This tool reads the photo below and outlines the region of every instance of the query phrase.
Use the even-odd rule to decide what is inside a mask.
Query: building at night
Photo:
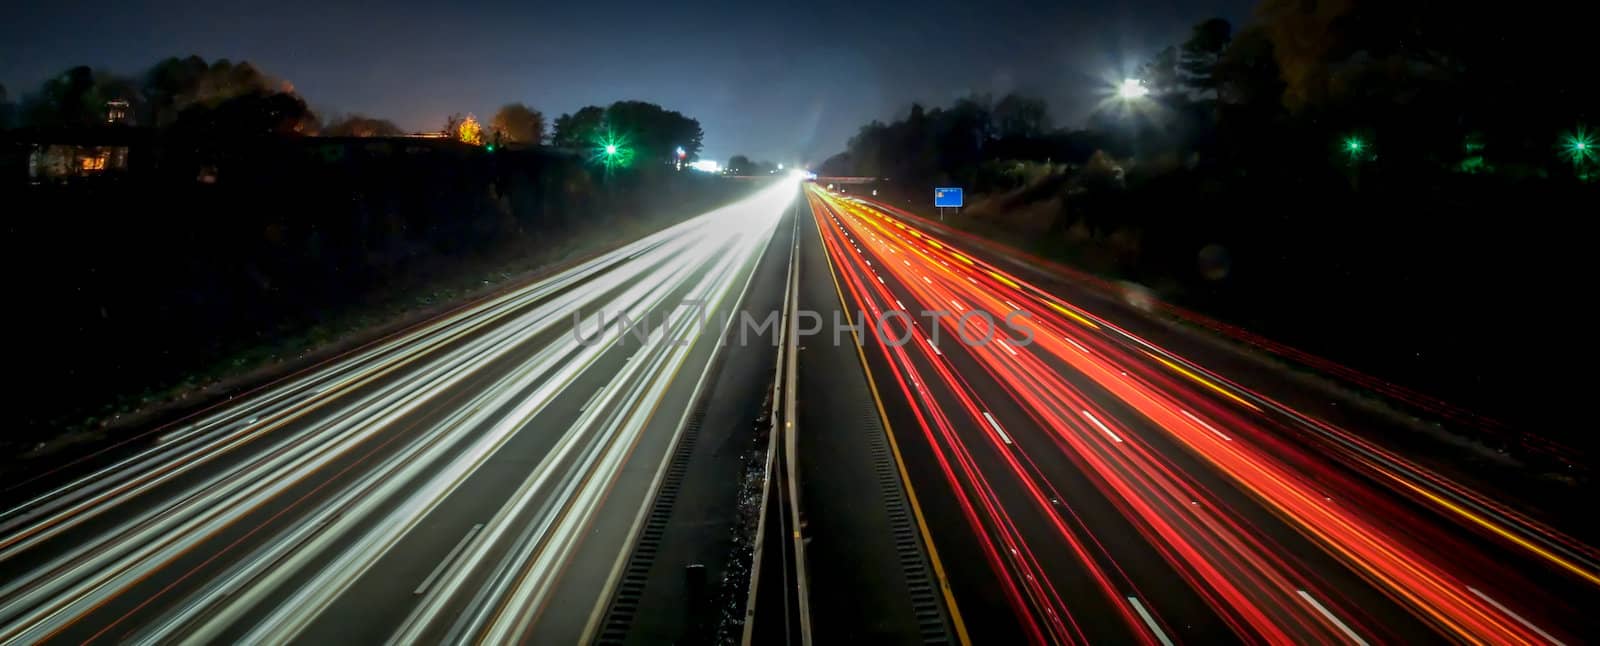
[[[113,99],[106,102],[107,123],[125,125],[131,125],[132,121],[130,105],[128,101],[121,99]]]

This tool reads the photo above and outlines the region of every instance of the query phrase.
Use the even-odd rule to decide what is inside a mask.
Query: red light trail
[[[1374,595],[1331,580],[1292,543],[1309,542],[1356,578],[1439,634],[1470,643],[1554,643],[1552,617],[1567,618],[1570,602],[1542,590],[1514,566],[1483,551],[1490,542],[1588,586],[1599,583],[1597,551],[1375,444],[1253,392],[936,238],[891,210],[811,189],[808,198],[848,308],[862,310],[869,335],[874,321],[886,323],[879,339],[910,335],[911,343],[868,343],[878,349],[915,422],[914,432],[926,444],[1030,640],[1084,643],[1088,616],[1065,602],[1049,567],[1064,550],[1121,624],[1144,643],[1168,643],[1178,632],[1118,561],[1093,524],[1068,504],[1049,474],[1065,463],[1079,471],[1224,625],[1246,641],[1266,643],[1384,642],[1397,639],[1366,607]],[[1292,533],[1269,531],[1272,522],[1289,527]]]

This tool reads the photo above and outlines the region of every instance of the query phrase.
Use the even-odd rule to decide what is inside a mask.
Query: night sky
[[[789,2],[697,3],[625,0],[574,3],[558,7],[536,2],[391,4],[385,8],[345,6],[338,2],[123,2],[8,2],[0,11],[0,79],[14,99],[51,75],[77,63],[134,75],[166,55],[192,55],[250,61],[277,78],[289,80],[317,112],[351,112],[392,119],[405,129],[438,129],[451,112],[471,112],[486,120],[503,102],[523,101],[553,117],[584,105],[631,99],[651,101],[699,119],[706,133],[704,157],[724,161],[735,152],[776,161],[817,161],[839,150],[860,125],[872,119],[892,119],[914,101],[939,106],[969,92],[1021,91],[1048,98],[1059,124],[1080,122],[1107,81],[1130,71],[1161,46],[1183,40],[1190,24],[1217,14],[1238,23],[1247,18],[1255,0],[1086,0],[1079,2]]]

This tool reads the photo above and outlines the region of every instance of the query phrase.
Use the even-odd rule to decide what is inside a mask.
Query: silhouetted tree
[[[540,112],[520,103],[510,103],[500,108],[491,121],[491,129],[503,142],[536,145],[542,143],[545,136],[544,116]]]
[[[1140,69],[1138,77],[1149,91],[1152,98],[1159,101],[1165,101],[1171,97],[1175,97],[1184,90],[1183,79],[1179,65],[1179,56],[1176,48],[1170,46],[1163,49]]]
[[[233,63],[223,58],[209,64],[197,55],[184,58],[168,58],[156,64],[145,75],[142,93],[147,113],[140,121],[163,127],[176,120],[179,114],[193,105],[216,106],[232,98],[248,94],[264,94],[289,91],[286,84],[276,83],[247,62]]]
[[[1047,104],[1041,99],[1013,94],[1008,94],[995,103],[993,110],[994,129],[1000,139],[1015,138],[1037,138],[1047,133],[1051,128]]]
[[[1229,22],[1220,18],[1212,18],[1198,24],[1193,28],[1191,36],[1182,46],[1182,54],[1179,65],[1183,73],[1184,84],[1203,94],[1210,91],[1215,99],[1217,95],[1217,84],[1214,74],[1215,69],[1231,39],[1232,29]]]
[[[76,66],[44,82],[36,93],[25,98],[22,105],[22,118],[24,122],[36,126],[82,126],[104,122],[104,99],[98,96],[94,73],[88,66]]]
[[[633,150],[633,159],[646,164],[670,161],[675,158],[675,150],[680,147],[684,148],[688,159],[694,159],[702,146],[703,133],[699,122],[678,112],[667,110],[656,104],[637,101],[619,101],[606,108],[604,119],[605,127],[614,135],[623,138]]]
[[[605,109],[597,106],[586,106],[573,113],[563,114],[555,120],[552,136],[552,145],[559,148],[578,149],[586,149],[595,147],[604,129],[605,117]]]
[[[727,167],[731,172],[748,174],[748,171],[753,168],[753,162],[746,156],[741,154],[730,157],[727,163]]]
[[[1256,112],[1274,112],[1280,105],[1285,86],[1276,61],[1273,42],[1264,30],[1252,28],[1240,32],[1213,69],[1219,100],[1226,103],[1251,107]]]
[[[325,136],[348,137],[387,137],[404,135],[404,131],[391,121],[359,115],[348,115],[324,125],[320,133]]]
[[[856,163],[849,152],[841,152],[827,158],[813,170],[820,175],[834,176],[841,175],[849,175],[856,172]]]
[[[304,134],[315,118],[302,99],[290,93],[275,92],[243,94],[223,101],[213,106],[197,103],[180,112],[173,127],[178,133],[204,139]]]

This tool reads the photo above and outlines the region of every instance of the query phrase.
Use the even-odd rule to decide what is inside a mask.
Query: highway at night
[[[881,204],[813,187],[808,197],[818,228],[804,239],[826,252],[846,307],[867,321],[864,355],[950,581],[951,595],[975,641],[1102,642],[1413,643],[1441,639],[1473,643],[1578,643],[1593,633],[1598,561],[1595,550],[1356,434],[1323,422],[1239,385],[1045,291],[925,229],[926,222]]]
[[[90,473],[60,483],[41,476],[45,489],[0,516],[0,643],[132,643],[219,642],[267,643],[576,642],[594,630],[660,473],[709,368],[722,354],[716,341],[764,260],[781,272],[788,262],[787,247],[766,253],[797,199],[794,181],[764,187],[739,201],[529,284],[467,306],[133,440],[111,461],[101,456]]]
[[[792,3],[576,2],[265,5],[90,2],[19,4],[0,21],[0,174],[11,376],[0,450],[0,646],[80,644],[754,646],[1145,644],[1575,646],[1600,642],[1600,436],[1592,431],[1588,301],[1597,254],[1582,213],[1600,201],[1600,86],[1593,77],[1592,3],[1467,3],[1292,0]]]
[[[1103,305],[1083,280],[1017,270],[1016,258],[884,202],[841,194],[795,175],[742,181],[745,198],[634,242],[476,301],[12,487],[27,496],[0,514],[0,643],[652,643],[710,638],[823,643],[1582,643],[1598,626],[1587,612],[1600,598],[1600,552],[1483,491],[1385,444],[1386,423],[1374,417],[1347,428],[1303,407],[1297,385],[1247,387],[1213,368],[1180,336],[1151,337],[1145,315]]]

